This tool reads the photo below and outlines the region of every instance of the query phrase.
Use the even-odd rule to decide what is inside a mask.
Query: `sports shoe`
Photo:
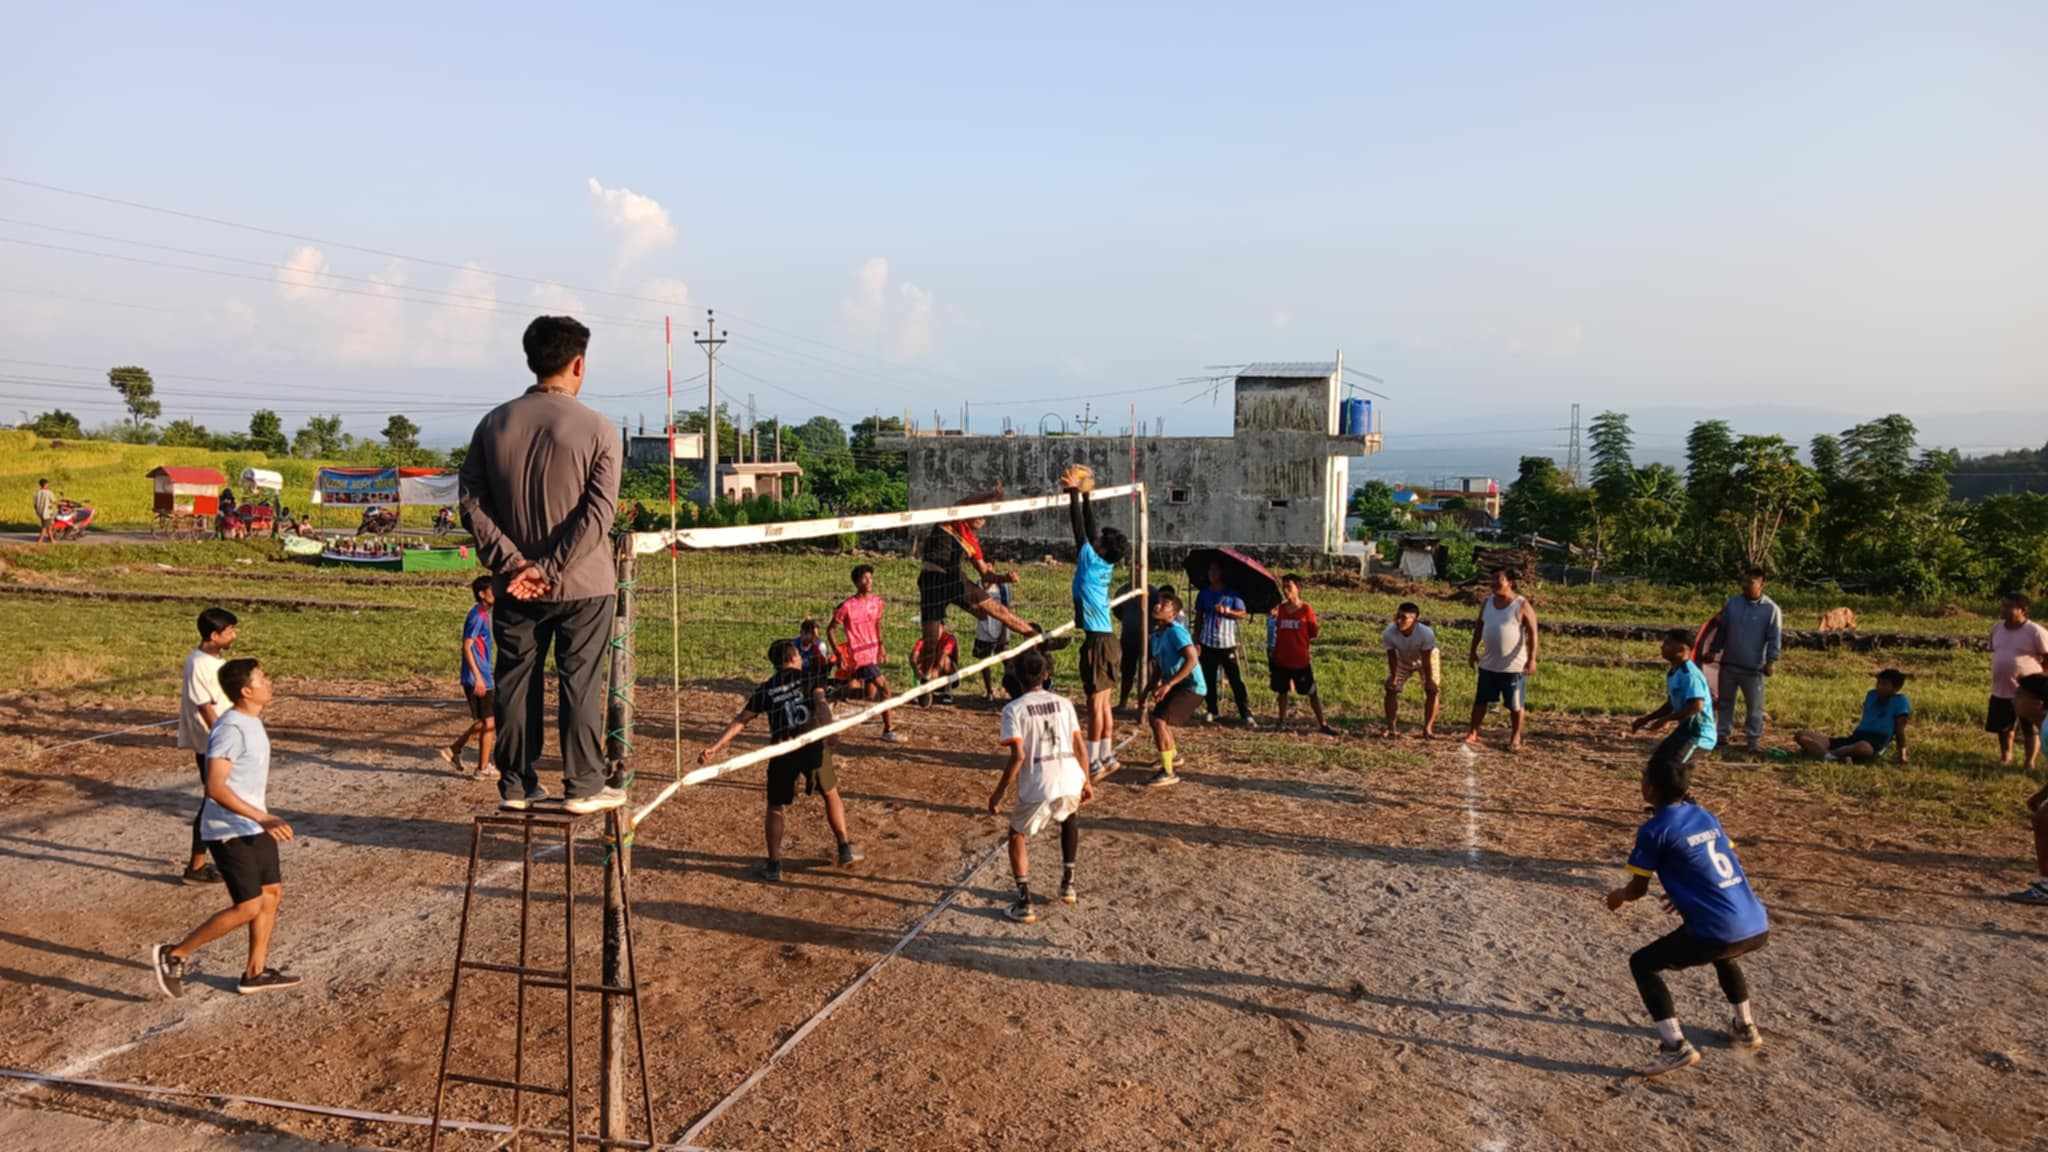
[[[1218,714],[1211,712],[1206,712],[1202,714],[1202,722],[1206,725],[1214,725],[1218,720]]]
[[[537,787],[534,791],[519,797],[508,797],[501,795],[499,809],[507,811],[526,811],[535,805],[546,802],[549,798],[545,787]]]
[[[218,883],[223,879],[217,869],[210,863],[206,863],[195,869],[189,867],[183,871],[181,879],[184,884],[193,885],[198,885]]]
[[[563,803],[564,810],[572,814],[583,815],[623,807],[631,797],[624,790],[607,786],[597,793],[591,795],[567,799]]]
[[[1247,715],[1242,718],[1242,727],[1248,731],[1258,731],[1261,727],[1253,717]]]
[[[1645,1079],[1654,1078],[1675,1071],[1691,1067],[1699,1062],[1700,1054],[1688,1041],[1682,1040],[1675,1046],[1667,1046],[1660,1042],[1653,1059],[1636,1070]]]
[[[1764,750],[1760,741],[1748,741],[1745,746],[1746,750],[1749,755],[1761,755]]]
[[[182,984],[186,971],[186,963],[172,954],[173,944],[159,944],[152,947],[151,966],[160,990],[168,997],[175,998],[182,996]]]
[[[2013,894],[2007,898],[2019,903],[2041,906],[2048,906],[2048,876],[2036,881],[2027,888]]]
[[[1763,1042],[1760,1032],[1753,1022],[1743,1020],[1739,1017],[1732,1017],[1728,1035],[1730,1042],[1736,1047],[1751,1050],[1761,1049]]]
[[[1333,726],[1326,723],[1319,726],[1319,732],[1324,735],[1333,737],[1341,734],[1339,730]]]
[[[1078,894],[1076,884],[1070,877],[1062,881],[1059,891],[1059,897],[1062,902],[1069,905],[1076,905],[1078,901]]]
[[[955,705],[955,696],[953,692],[949,690],[943,690],[935,694],[935,699],[937,704],[947,706]]]
[[[907,742],[907,738],[900,732],[892,729],[883,732],[880,737],[882,741],[895,744],[899,744]]]
[[[1028,924],[1035,923],[1038,917],[1029,899],[1021,896],[1006,909],[1006,916],[1011,920],[1019,923]]]
[[[274,968],[266,968],[253,977],[245,974],[237,982],[237,993],[244,995],[294,988],[302,984],[302,977],[283,973]]]
[[[864,860],[864,855],[851,841],[839,843],[837,851],[837,861],[840,866],[848,866]]]
[[[770,883],[779,883],[782,878],[782,870],[780,861],[771,859],[763,862],[752,869],[750,874],[753,878]]]
[[[1149,788],[1157,788],[1169,786],[1179,783],[1180,778],[1177,772],[1169,772],[1161,768],[1145,781],[1145,786]]]

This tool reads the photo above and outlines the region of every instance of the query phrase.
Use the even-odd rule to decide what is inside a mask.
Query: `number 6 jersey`
[[[1712,942],[1731,943],[1750,938],[1768,930],[1767,912],[1749,885],[1730,841],[1714,816],[1694,802],[1684,801],[1661,807],[1639,830],[1627,869],[1638,876],[1656,876],[1693,937]]]

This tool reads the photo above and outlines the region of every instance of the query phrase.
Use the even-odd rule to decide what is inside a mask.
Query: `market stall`
[[[219,493],[228,480],[222,473],[212,468],[185,466],[159,466],[146,474],[153,483],[153,535],[195,539],[209,533],[219,512]]]

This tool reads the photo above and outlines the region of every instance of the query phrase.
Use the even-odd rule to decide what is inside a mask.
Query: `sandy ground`
[[[1143,791],[1132,769],[1083,813],[1082,902],[1022,927],[1000,916],[1012,888],[1000,853],[972,874],[961,899],[697,1139],[716,1148],[2040,1148],[2048,1113],[2048,1037],[2036,1025],[2048,986],[2048,915],[1995,899],[2022,881],[2019,827],[1967,833],[1917,828],[1786,787],[1765,768],[1709,767],[1697,791],[1725,822],[1774,919],[1772,945],[1748,966],[1767,1047],[1754,1056],[1727,1047],[1720,994],[1706,970],[1676,975],[1672,987],[1704,1064],[1653,1084],[1625,1076],[1651,1045],[1625,957],[1670,924],[1650,899],[1614,917],[1600,907],[1639,820],[1634,774],[1643,749],[1613,725],[1543,717],[1521,757],[1429,744],[1196,730],[1182,786]],[[492,786],[449,774],[430,750],[459,724],[454,708],[292,700],[275,709],[272,804],[301,834],[284,852],[286,895],[274,958],[308,980],[298,993],[235,997],[241,941],[215,943],[182,1001],[158,999],[144,958],[221,905],[223,893],[175,883],[197,785],[165,728],[33,756],[31,749],[160,718],[152,709],[0,700],[0,853],[13,862],[0,907],[0,1065],[49,1073],[258,1095],[409,1114],[430,1111],[471,824]],[[816,800],[795,811],[788,880],[773,888],[744,877],[761,850],[759,773],[687,791],[639,832],[635,910],[659,1134],[671,1141],[760,1067],[778,1044],[902,937],[999,839],[1002,823],[980,811],[995,777],[993,712],[921,708],[907,713],[901,749],[858,734],[839,750],[842,784],[865,863],[837,869]],[[423,1132],[234,1106],[226,1112],[0,1084],[0,1147],[75,1147],[83,1124],[117,1147],[424,1147]],[[509,1075],[512,1016],[509,978],[476,975],[465,989],[457,1068]],[[511,958],[518,852],[502,842],[487,848],[474,954]],[[636,752],[645,797],[672,771],[667,698],[645,688]],[[529,995],[529,1079],[560,1079],[561,996]],[[597,855],[578,865],[579,965],[596,972]],[[685,743],[705,740],[731,709],[731,696],[686,697]],[[536,960],[560,960],[561,902],[535,900]],[[450,1114],[505,1120],[504,1095],[458,1088]],[[590,1101],[595,999],[578,1004],[578,1067]],[[299,695],[416,696],[426,689],[293,684]],[[1047,836],[1033,854],[1041,900],[1056,887],[1058,844]],[[535,891],[560,892],[559,862],[536,866]]]

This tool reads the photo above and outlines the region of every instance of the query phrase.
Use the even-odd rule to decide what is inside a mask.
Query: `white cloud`
[[[432,308],[425,327],[426,346],[419,349],[424,358],[443,363],[465,365],[479,365],[490,359],[498,330],[499,315],[492,310],[498,303],[496,279],[472,261],[452,274],[445,290],[456,298],[447,301],[448,306]]]
[[[928,355],[933,348],[939,304],[931,291],[905,280],[891,292],[892,269],[886,257],[870,257],[855,271],[853,286],[841,303],[842,320],[849,334],[860,344],[897,359],[915,359]]]
[[[534,285],[529,294],[529,301],[541,314],[574,316],[586,310],[585,302],[572,289],[556,284]]]
[[[650,252],[674,245],[678,232],[666,209],[654,199],[623,187],[607,188],[592,176],[587,182],[593,210],[599,222],[617,236],[618,248],[615,260],[615,267],[624,268]]]
[[[323,294],[314,286],[322,283],[321,274],[327,271],[327,261],[320,249],[310,246],[302,246],[293,250],[277,271],[276,278],[280,286],[280,296],[287,301],[301,300]]]
[[[690,297],[688,285],[680,279],[658,277],[643,281],[636,291],[637,295],[648,301],[659,301],[660,303],[643,303],[638,305],[639,311],[654,319],[666,314],[675,324],[680,325],[687,319]]]

